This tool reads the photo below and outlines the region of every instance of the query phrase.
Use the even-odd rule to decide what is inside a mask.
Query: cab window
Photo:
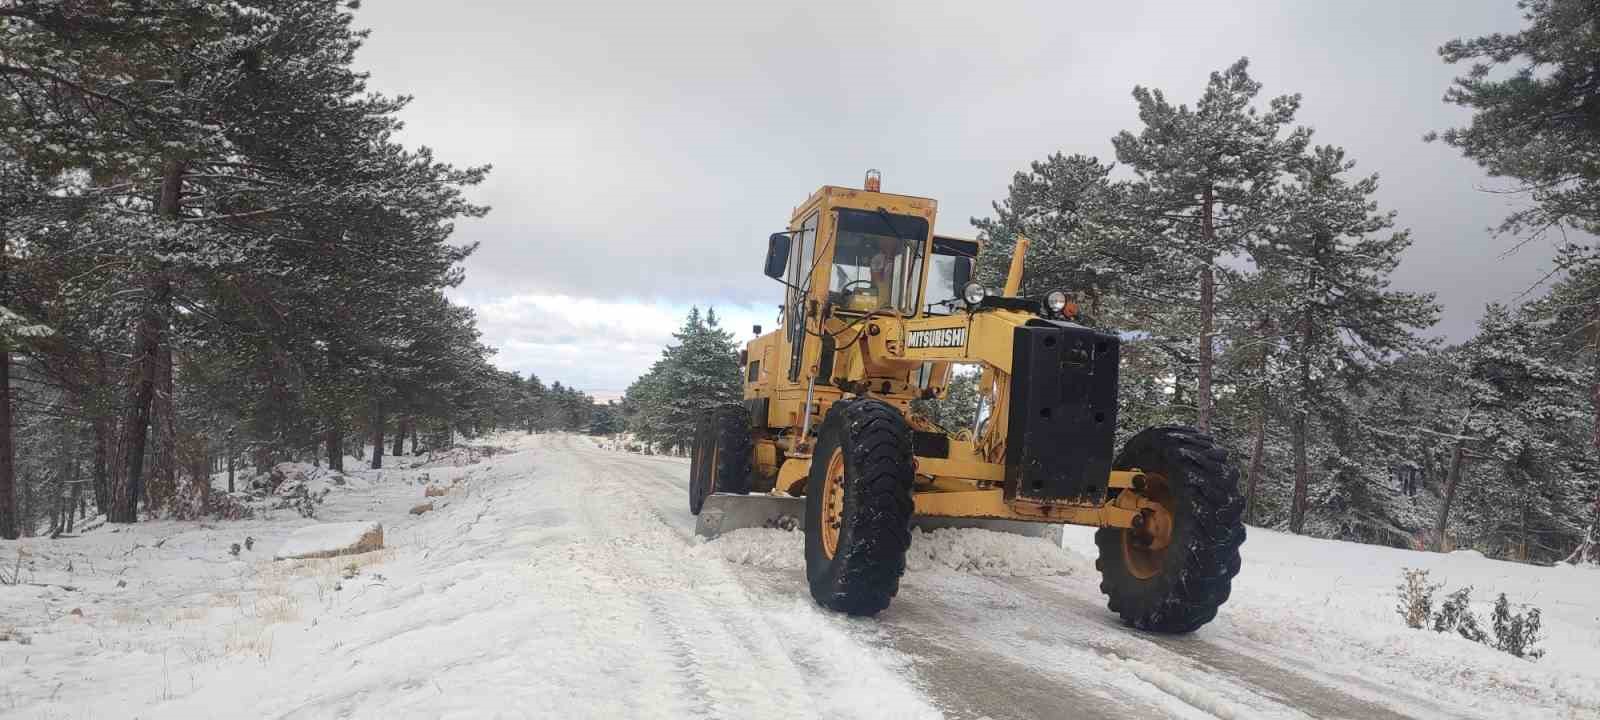
[[[836,310],[844,312],[862,312],[886,308],[896,308],[907,314],[915,314],[921,277],[923,247],[926,241],[928,228],[926,221],[918,217],[840,208],[837,212],[833,268],[829,285],[830,297]]]
[[[949,315],[963,305],[961,297],[962,274],[958,274],[957,264],[964,264],[967,276],[978,252],[977,243],[967,240],[935,236],[933,243],[933,252],[929,264],[929,276],[923,302],[924,313],[928,315]]]

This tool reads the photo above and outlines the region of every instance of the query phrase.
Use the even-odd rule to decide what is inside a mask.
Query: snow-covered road
[[[942,570],[909,573],[893,606],[875,620],[854,620],[822,611],[806,602],[797,607],[787,600],[807,598],[798,539],[787,542],[777,530],[762,537],[790,550],[794,562],[765,560],[737,575],[741,593],[770,624],[778,613],[797,613],[784,623],[814,623],[841,633],[863,649],[889,657],[927,701],[948,717],[1030,718],[1223,717],[1345,718],[1478,717],[1470,708],[1448,707],[1360,677],[1322,669],[1314,658],[1298,657],[1246,640],[1218,641],[1208,629],[1187,637],[1152,636],[1125,628],[1105,609],[1092,566],[1080,560],[1073,574],[1036,577],[991,576]],[[567,439],[564,458],[581,477],[617,480],[635,489],[654,516],[692,545],[693,519],[686,511],[686,466],[680,461],[590,450],[582,440]],[[880,717],[884,704],[852,704],[858,717]],[[817,659],[795,655],[779,636],[790,662],[813,668]],[[793,567],[782,570],[764,569],[763,564]],[[762,711],[735,715],[767,717]],[[705,651],[716,654],[715,640]]]
[[[305,520],[280,518],[203,526],[166,522],[89,533],[73,540],[25,541],[33,586],[0,588],[0,633],[12,627],[30,643],[0,642],[0,715],[7,717],[205,717],[916,718],[1211,717],[1356,718],[1595,717],[1600,685],[1593,649],[1600,637],[1594,570],[1542,568],[1256,533],[1245,547],[1245,572],[1218,621],[1186,637],[1153,636],[1126,629],[1103,607],[1087,532],[1069,532],[1064,550],[1039,540],[966,530],[917,535],[899,598],[877,619],[851,618],[820,610],[804,589],[799,533],[742,530],[708,543],[694,537],[686,498],[687,462],[604,450],[584,436],[504,436],[494,441],[514,450],[474,466],[359,473],[362,482],[329,497],[318,521],[379,519],[390,547],[349,568],[347,560],[272,562],[272,549]],[[1510,658],[1462,639],[1402,628],[1392,613],[1392,587],[1401,564],[1423,566],[1543,604],[1551,654],[1538,663]],[[434,511],[415,517],[405,511],[421,500],[420,472],[437,485],[456,481]],[[259,542],[234,560],[225,548],[248,532]]]

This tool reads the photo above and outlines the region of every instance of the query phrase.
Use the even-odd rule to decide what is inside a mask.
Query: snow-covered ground
[[[471,457],[438,459],[430,467],[351,472],[353,481],[331,485],[313,520],[287,508],[268,518],[207,524],[166,522],[98,528],[69,539],[0,542],[7,573],[21,554],[22,585],[0,587],[0,714],[6,718],[657,717],[1059,718],[1064,717],[1600,717],[1600,571],[1535,567],[1486,560],[1476,555],[1415,553],[1253,531],[1233,597],[1216,622],[1187,637],[1152,636],[1125,629],[1102,606],[1090,532],[1070,529],[1063,550],[1040,540],[968,530],[917,534],[897,602],[877,619],[852,619],[817,609],[804,589],[800,535],[773,530],[740,530],[708,543],[695,538],[686,500],[687,461],[604,450],[587,437],[504,435],[490,442],[513,451],[469,464]],[[1519,660],[1456,637],[1404,628],[1392,609],[1401,567],[1428,568],[1435,582],[1474,586],[1481,616],[1497,592],[1542,607],[1548,636],[1542,661]],[[381,522],[386,549],[360,555],[311,560],[271,560],[292,532],[321,522]]]

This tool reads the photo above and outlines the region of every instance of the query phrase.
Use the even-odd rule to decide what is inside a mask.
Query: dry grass
[[[146,621],[146,617],[135,608],[127,607],[117,607],[112,610],[110,614],[110,618],[112,622],[123,624],[134,624]]]
[[[298,598],[280,595],[257,596],[254,605],[254,616],[265,623],[291,622],[300,618],[301,605]]]
[[[358,570],[393,558],[396,552],[390,547],[366,553],[328,558],[276,561],[265,567],[261,573],[263,579],[269,581],[280,581],[292,578],[313,578],[327,576],[338,576],[344,573],[346,568],[353,565]]]
[[[206,606],[192,606],[182,608],[176,611],[173,616],[173,619],[179,621],[197,621],[204,620],[208,615],[210,611],[210,607]]]
[[[239,655],[254,656],[264,662],[271,658],[273,646],[271,632],[269,628],[254,623],[230,626],[223,640],[223,654],[229,656]]]
[[[0,642],[15,642],[19,644],[26,645],[31,644],[30,637],[19,631],[13,626],[0,626]]]
[[[294,621],[300,619],[301,601],[285,583],[279,582],[265,585],[258,590],[249,608],[249,613],[265,624]]]

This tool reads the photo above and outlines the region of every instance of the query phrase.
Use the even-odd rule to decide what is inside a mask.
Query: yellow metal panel
[[[1000,489],[962,492],[939,492],[919,493],[914,496],[915,513],[922,516],[989,518],[1084,525],[1102,527],[1129,527],[1138,510],[1117,505],[1071,504],[1042,505],[1019,502],[1007,503]]]
[[[804,493],[806,481],[809,475],[810,465],[810,456],[789,456],[779,468],[775,489],[793,495],[799,495]]]
[[[969,460],[922,457],[916,457],[918,473],[940,477],[947,477],[978,481],[1003,482],[1005,468],[1003,464],[990,463],[975,459]]]
[[[777,469],[778,463],[777,447],[770,439],[761,439],[754,444],[754,464],[758,472],[765,477],[770,477],[774,475]]]

